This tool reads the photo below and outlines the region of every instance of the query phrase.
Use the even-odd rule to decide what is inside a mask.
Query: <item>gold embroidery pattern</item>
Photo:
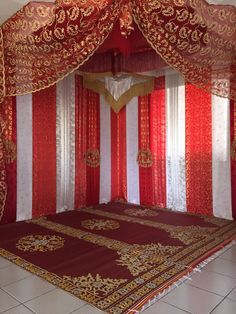
[[[140,167],[147,168],[151,167],[153,163],[152,153],[150,149],[148,148],[146,149],[140,149],[137,156],[137,162]]]
[[[231,222],[215,233],[215,238],[205,238],[180,251],[173,255],[168,260],[144,273],[139,275],[139,277],[129,281],[116,289],[108,295],[106,297],[100,298],[93,295],[88,292],[86,295],[82,295],[79,289],[76,288],[71,281],[67,281],[61,277],[53,273],[51,273],[1,248],[0,249],[0,256],[6,258],[17,265],[45,279],[51,283],[67,291],[84,300],[93,304],[97,307],[109,313],[124,313],[127,309],[140,310],[140,307],[134,307],[134,303],[147,295],[147,300],[149,300],[148,295],[156,288],[156,294],[160,293],[163,289],[177,280],[176,275],[179,278],[193,269],[196,264],[191,264],[200,257],[204,259],[204,254],[208,254],[213,249],[217,249],[221,248],[224,241],[230,242],[236,235],[235,226],[236,226],[235,222]],[[63,228],[61,228],[59,232],[63,232]],[[48,224],[43,226],[48,228]]]
[[[171,66],[182,73],[186,80],[211,93],[225,97],[236,98],[236,87],[234,78],[235,64],[235,41],[234,41],[236,30],[235,24],[236,16],[236,11],[234,7],[227,6],[223,8],[209,5],[206,1],[201,0],[175,1],[173,6],[173,0],[150,0],[146,1],[140,0],[136,0],[133,6],[133,11],[134,19],[143,35],[157,53]],[[231,80],[231,85],[228,81]]]
[[[5,96],[5,72],[4,59],[4,55],[3,38],[3,33],[1,27],[0,28],[0,105],[3,100]]]
[[[88,149],[84,155],[84,159],[87,165],[88,166],[94,168],[98,167],[100,164],[100,154],[98,149],[94,149],[90,148],[91,149]]]
[[[213,236],[216,229],[215,227],[211,227],[189,226],[177,226],[161,223],[156,221],[146,220],[141,218],[135,217],[131,217],[124,215],[103,211],[95,209],[90,209],[82,208],[81,211],[88,213],[93,213],[102,216],[112,218],[123,221],[135,223],[139,223],[139,224],[152,227],[157,228],[164,230],[170,234],[170,236],[179,240],[185,244],[188,245],[202,238],[202,237]]]
[[[4,158],[3,151],[4,153],[4,147],[2,139],[2,131],[3,133],[1,120],[0,123],[0,223],[3,216],[5,207],[5,206],[7,194],[6,174],[6,172]]]
[[[105,297],[111,292],[115,289],[116,289],[121,285],[128,281],[125,279],[119,279],[103,278],[98,274],[94,277],[90,274],[86,275],[88,276],[73,277],[69,276],[63,276],[63,283],[65,286],[69,284],[75,287],[76,290],[78,290],[80,295],[82,295],[86,296],[88,293],[101,298],[101,297]]]
[[[133,276],[137,276],[141,273],[146,271],[151,268],[159,264],[164,262],[167,258],[183,247],[171,246],[164,246],[159,243],[158,244],[138,245],[139,244],[130,245],[118,252],[120,259],[117,260],[118,265],[126,266],[129,270]]]
[[[202,218],[205,222],[213,224],[219,227],[222,227],[230,223],[229,222],[229,221],[225,219],[221,218],[213,217],[214,216],[210,217],[206,216],[201,216]]]
[[[96,219],[88,219],[90,220],[85,220],[81,222],[81,225],[85,228],[91,230],[112,230],[120,228],[120,224],[116,221],[112,220]]]
[[[236,141],[235,139],[232,143],[231,148],[231,157],[233,161],[236,161]]]
[[[158,216],[158,213],[155,211],[147,208],[143,209],[131,208],[127,209],[125,209],[124,212],[125,213],[131,216],[138,216],[140,217],[149,216],[151,217]]]
[[[23,237],[17,242],[16,246],[19,250],[27,252],[41,252],[54,251],[63,247],[64,245],[64,239],[58,236],[52,235],[30,235],[28,236]]]
[[[6,163],[10,164],[11,163],[15,161],[16,159],[16,145],[13,141],[7,140],[5,140],[4,143],[5,153],[5,157],[4,155]]]

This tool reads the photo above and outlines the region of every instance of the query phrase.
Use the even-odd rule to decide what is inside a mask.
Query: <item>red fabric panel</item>
[[[100,99],[99,94],[93,92],[89,90],[86,90],[87,96],[87,149],[95,149],[100,151]],[[100,166],[93,167],[87,166],[86,171],[87,169],[87,182],[86,201],[86,205],[94,205],[99,204],[100,179]]]
[[[190,212],[205,214],[209,215],[213,213],[212,179],[212,124],[211,101],[211,95],[200,89],[190,84],[186,84],[186,187],[187,209]]]
[[[6,158],[5,163],[6,176],[7,190],[7,194],[4,211],[3,216],[0,223],[7,223],[16,221],[16,210],[17,204],[16,187],[17,175],[16,171],[17,167],[16,153],[15,151],[14,156],[15,156],[13,161],[7,160],[9,158]],[[16,146],[16,97],[7,97],[2,105],[3,107],[5,119],[4,119],[6,124],[5,127],[5,131],[3,135],[4,142],[12,141]]]
[[[127,180],[126,157],[126,107],[123,107],[117,115],[111,108],[111,199],[114,200],[118,199],[127,200]]]
[[[139,150],[144,149],[150,149],[150,121],[149,117],[150,113],[150,97],[148,95],[138,98],[138,116],[139,122],[138,120],[139,144]],[[140,204],[145,204],[150,205],[154,203],[153,196],[153,185],[151,184],[152,180],[152,167],[147,167],[147,168],[139,166],[139,175],[140,197]]]
[[[232,215],[235,220],[236,218],[236,160],[231,159],[231,182],[232,200]],[[231,146],[233,142],[235,139],[236,141],[236,101],[231,100],[230,107],[230,122],[231,140]]]
[[[165,76],[155,79],[155,90],[151,93],[150,98],[150,146],[153,156],[152,176],[153,196],[153,204],[162,207],[166,207],[166,121],[165,98]]]
[[[55,85],[46,89],[33,94],[33,109],[32,107],[33,115],[33,194],[32,215],[35,217],[46,214],[53,213],[56,211],[56,87]]]
[[[86,205],[86,189],[87,185],[86,172],[86,164],[84,160],[84,154],[86,151],[87,144],[86,135],[87,114],[86,103],[86,94],[83,88],[82,78],[76,75],[75,94],[75,112],[76,116],[75,123],[75,209]]]

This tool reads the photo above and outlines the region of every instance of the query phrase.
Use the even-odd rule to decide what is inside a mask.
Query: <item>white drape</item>
[[[182,77],[177,72],[168,71],[166,74],[166,97],[167,127],[167,158],[166,163],[167,185],[167,207],[175,210],[186,211],[186,187],[185,164],[185,83]]]
[[[212,163],[213,185],[213,214],[216,216],[225,218],[232,219],[231,191],[231,181],[230,158],[230,104],[229,100],[213,95],[212,96]]]
[[[139,180],[139,168],[138,164],[136,160],[138,151],[138,97],[135,97],[130,101],[126,107],[126,128],[127,138],[126,142],[127,152],[127,201],[133,203],[138,204],[140,203]]]
[[[111,128],[110,107],[105,100],[104,96],[100,96],[100,159],[101,157],[100,164],[100,188],[99,203],[108,203],[111,199]]]
[[[23,220],[32,218],[32,134],[32,96],[30,93],[29,95],[19,96],[16,97],[17,119],[17,220]]]

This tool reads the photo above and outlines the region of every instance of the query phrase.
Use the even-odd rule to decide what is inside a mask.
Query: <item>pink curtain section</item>
[[[16,148],[16,97],[7,97],[0,107],[0,112],[1,122],[3,129],[2,137],[4,150],[5,154],[5,166],[6,176],[7,192],[6,196],[5,205],[2,211],[0,209],[0,223],[8,223],[16,221],[16,210],[17,204],[16,191],[17,175],[16,171],[17,167],[16,154],[17,153]]]
[[[33,138],[33,193],[32,216],[35,217],[56,212],[56,87],[55,85],[47,89],[37,92],[33,94]]]
[[[95,205],[99,203],[99,193],[100,159],[100,104],[99,95],[83,87],[82,77],[76,76],[76,90],[75,109],[76,115],[75,138],[75,149],[76,153],[75,168],[75,208],[79,208],[86,205]]]
[[[117,115],[111,108],[111,169],[111,200],[127,200],[127,183],[126,152],[126,107],[123,107]]]
[[[232,209],[232,214],[234,219],[236,219],[236,101],[231,100],[230,107],[230,121],[231,141],[231,181]]]
[[[165,77],[160,77],[155,79],[155,90],[151,93],[150,98],[150,140],[151,150],[153,154],[152,180],[153,192],[153,204],[158,206],[162,208],[166,206],[166,126],[165,91]]]
[[[187,210],[190,212],[211,215],[213,211],[212,186],[212,124],[211,101],[211,95],[200,89],[199,89],[192,85],[186,83],[186,186]]]

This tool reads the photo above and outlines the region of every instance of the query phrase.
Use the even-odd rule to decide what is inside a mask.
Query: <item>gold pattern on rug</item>
[[[30,235],[28,236],[22,237],[17,243],[16,245],[17,249],[18,249],[22,251],[35,252],[41,252],[54,251],[63,247],[65,242],[64,239],[58,236],[54,235]]]
[[[171,237],[177,239],[187,245],[188,245],[204,237],[210,236],[214,236],[214,232],[218,229],[214,227],[208,227],[192,226],[194,225],[188,226],[179,226],[171,225],[150,220],[145,220],[141,218],[136,217],[132,217],[120,214],[113,213],[96,209],[84,208],[80,211],[88,213],[94,214],[105,217],[112,218],[123,221],[135,223],[164,230],[164,231],[168,232]]]
[[[116,221],[112,220],[96,219],[90,219],[86,220],[83,220],[81,223],[82,227],[83,227],[90,230],[112,230],[120,228],[120,224]]]
[[[158,216],[158,215],[157,211],[152,210],[147,208],[143,209],[131,208],[127,208],[129,209],[125,209],[124,212],[125,213],[131,216],[141,216],[139,217],[149,216],[151,217]]]
[[[127,279],[121,279],[103,278],[98,274],[97,273],[95,277],[90,274],[86,275],[88,276],[73,277],[69,276],[63,276],[63,282],[66,286],[72,284],[75,288],[79,290],[80,294],[85,295],[90,294],[94,295],[98,297],[105,296],[116,289],[122,284],[127,283]]]
[[[170,256],[175,253],[183,247],[179,246],[164,246],[159,243],[154,245],[153,243],[146,245],[140,245],[136,244],[132,245],[126,245],[128,246],[117,253],[121,258],[117,260],[118,265],[125,266],[127,267],[133,276],[137,276],[141,273],[146,271],[155,266],[164,262]]]

